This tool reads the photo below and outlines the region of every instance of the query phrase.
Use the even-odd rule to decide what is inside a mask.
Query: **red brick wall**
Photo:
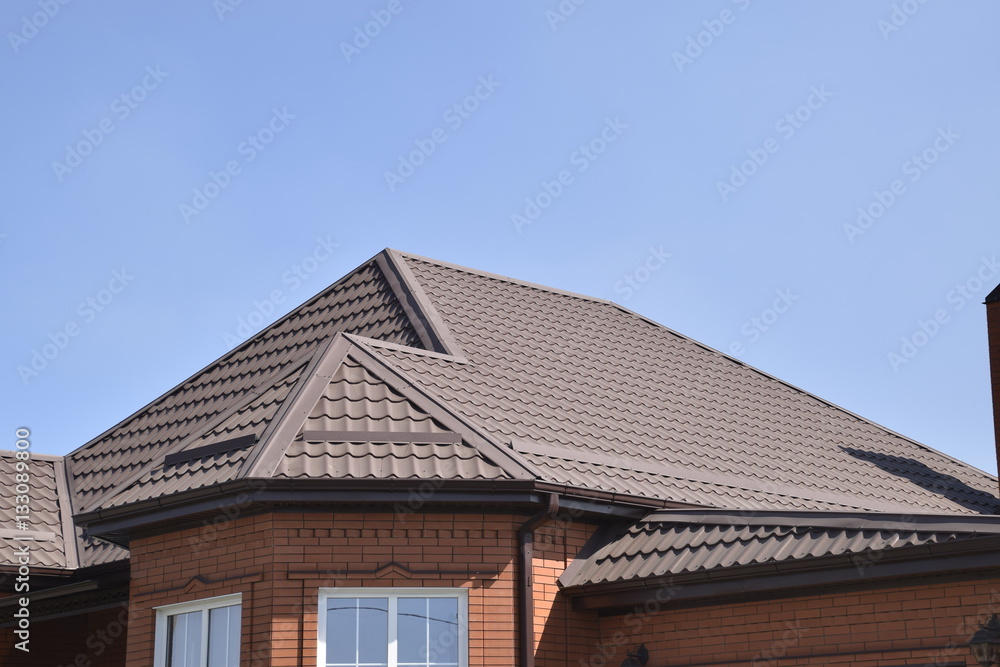
[[[854,667],[881,667],[906,665],[975,664],[965,643],[988,613],[1000,613],[1000,574],[997,579],[907,586],[862,592],[833,593],[787,599],[670,610],[668,601],[658,613],[647,615],[640,608],[631,614],[601,618],[601,645],[582,664],[617,666],[623,660],[626,649],[644,641],[652,656],[647,667],[698,665],[748,664],[757,667],[789,667],[797,665],[850,665]]]
[[[535,532],[533,555],[533,588],[535,655],[537,667],[577,665],[579,660],[589,657],[590,645],[599,635],[597,614],[572,611],[569,600],[560,593],[557,580],[597,528],[581,522],[570,513],[560,512],[552,521],[539,527]]]
[[[319,587],[422,587],[464,587],[469,589],[469,657],[472,665],[513,665],[516,654],[516,531],[525,518],[512,515],[395,513],[377,514],[276,513],[219,522],[207,527],[133,540],[131,548],[132,574],[131,603],[135,612],[128,645],[128,665],[152,665],[155,615],[153,607],[238,592],[243,594],[243,665],[282,665],[316,664],[317,596]],[[365,573],[393,562],[401,566]],[[464,570],[481,570],[487,573],[468,573]]]

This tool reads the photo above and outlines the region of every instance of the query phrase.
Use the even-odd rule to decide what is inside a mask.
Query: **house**
[[[1000,508],[996,478],[820,399],[615,304],[387,249],[265,330],[65,457],[2,453],[0,478],[29,480],[30,512],[22,524],[13,483],[0,495],[0,588],[0,663],[22,665],[228,666],[232,665],[585,666],[974,665],[966,642],[988,615],[1000,610]],[[995,398],[1000,398],[1000,287],[987,298]]]

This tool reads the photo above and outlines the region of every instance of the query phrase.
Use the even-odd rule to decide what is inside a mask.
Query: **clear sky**
[[[182,0],[164,3],[7,0],[0,6],[4,215],[0,223],[0,269],[4,304],[0,447],[12,449],[16,427],[31,428],[34,452],[63,454],[87,442],[387,246],[614,301],[852,411],[993,473],[995,466],[983,298],[1000,281],[998,207],[1000,4],[984,0],[718,0],[691,2],[512,1],[485,3],[402,0],[347,2]]]

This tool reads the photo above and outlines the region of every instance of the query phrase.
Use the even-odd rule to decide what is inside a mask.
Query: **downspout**
[[[518,651],[519,655],[518,667],[534,667],[534,616],[532,571],[533,531],[542,524],[554,518],[559,508],[558,495],[549,493],[547,507],[528,519],[518,530],[519,560],[518,611],[519,641]]]

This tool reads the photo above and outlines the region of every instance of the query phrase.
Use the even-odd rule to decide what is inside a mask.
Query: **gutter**
[[[533,530],[554,518],[559,509],[559,500],[557,494],[549,494],[547,507],[528,519],[518,530],[519,561],[518,602],[518,615],[519,637],[518,648],[519,658],[518,667],[534,667],[534,617],[532,568],[533,552]]]

